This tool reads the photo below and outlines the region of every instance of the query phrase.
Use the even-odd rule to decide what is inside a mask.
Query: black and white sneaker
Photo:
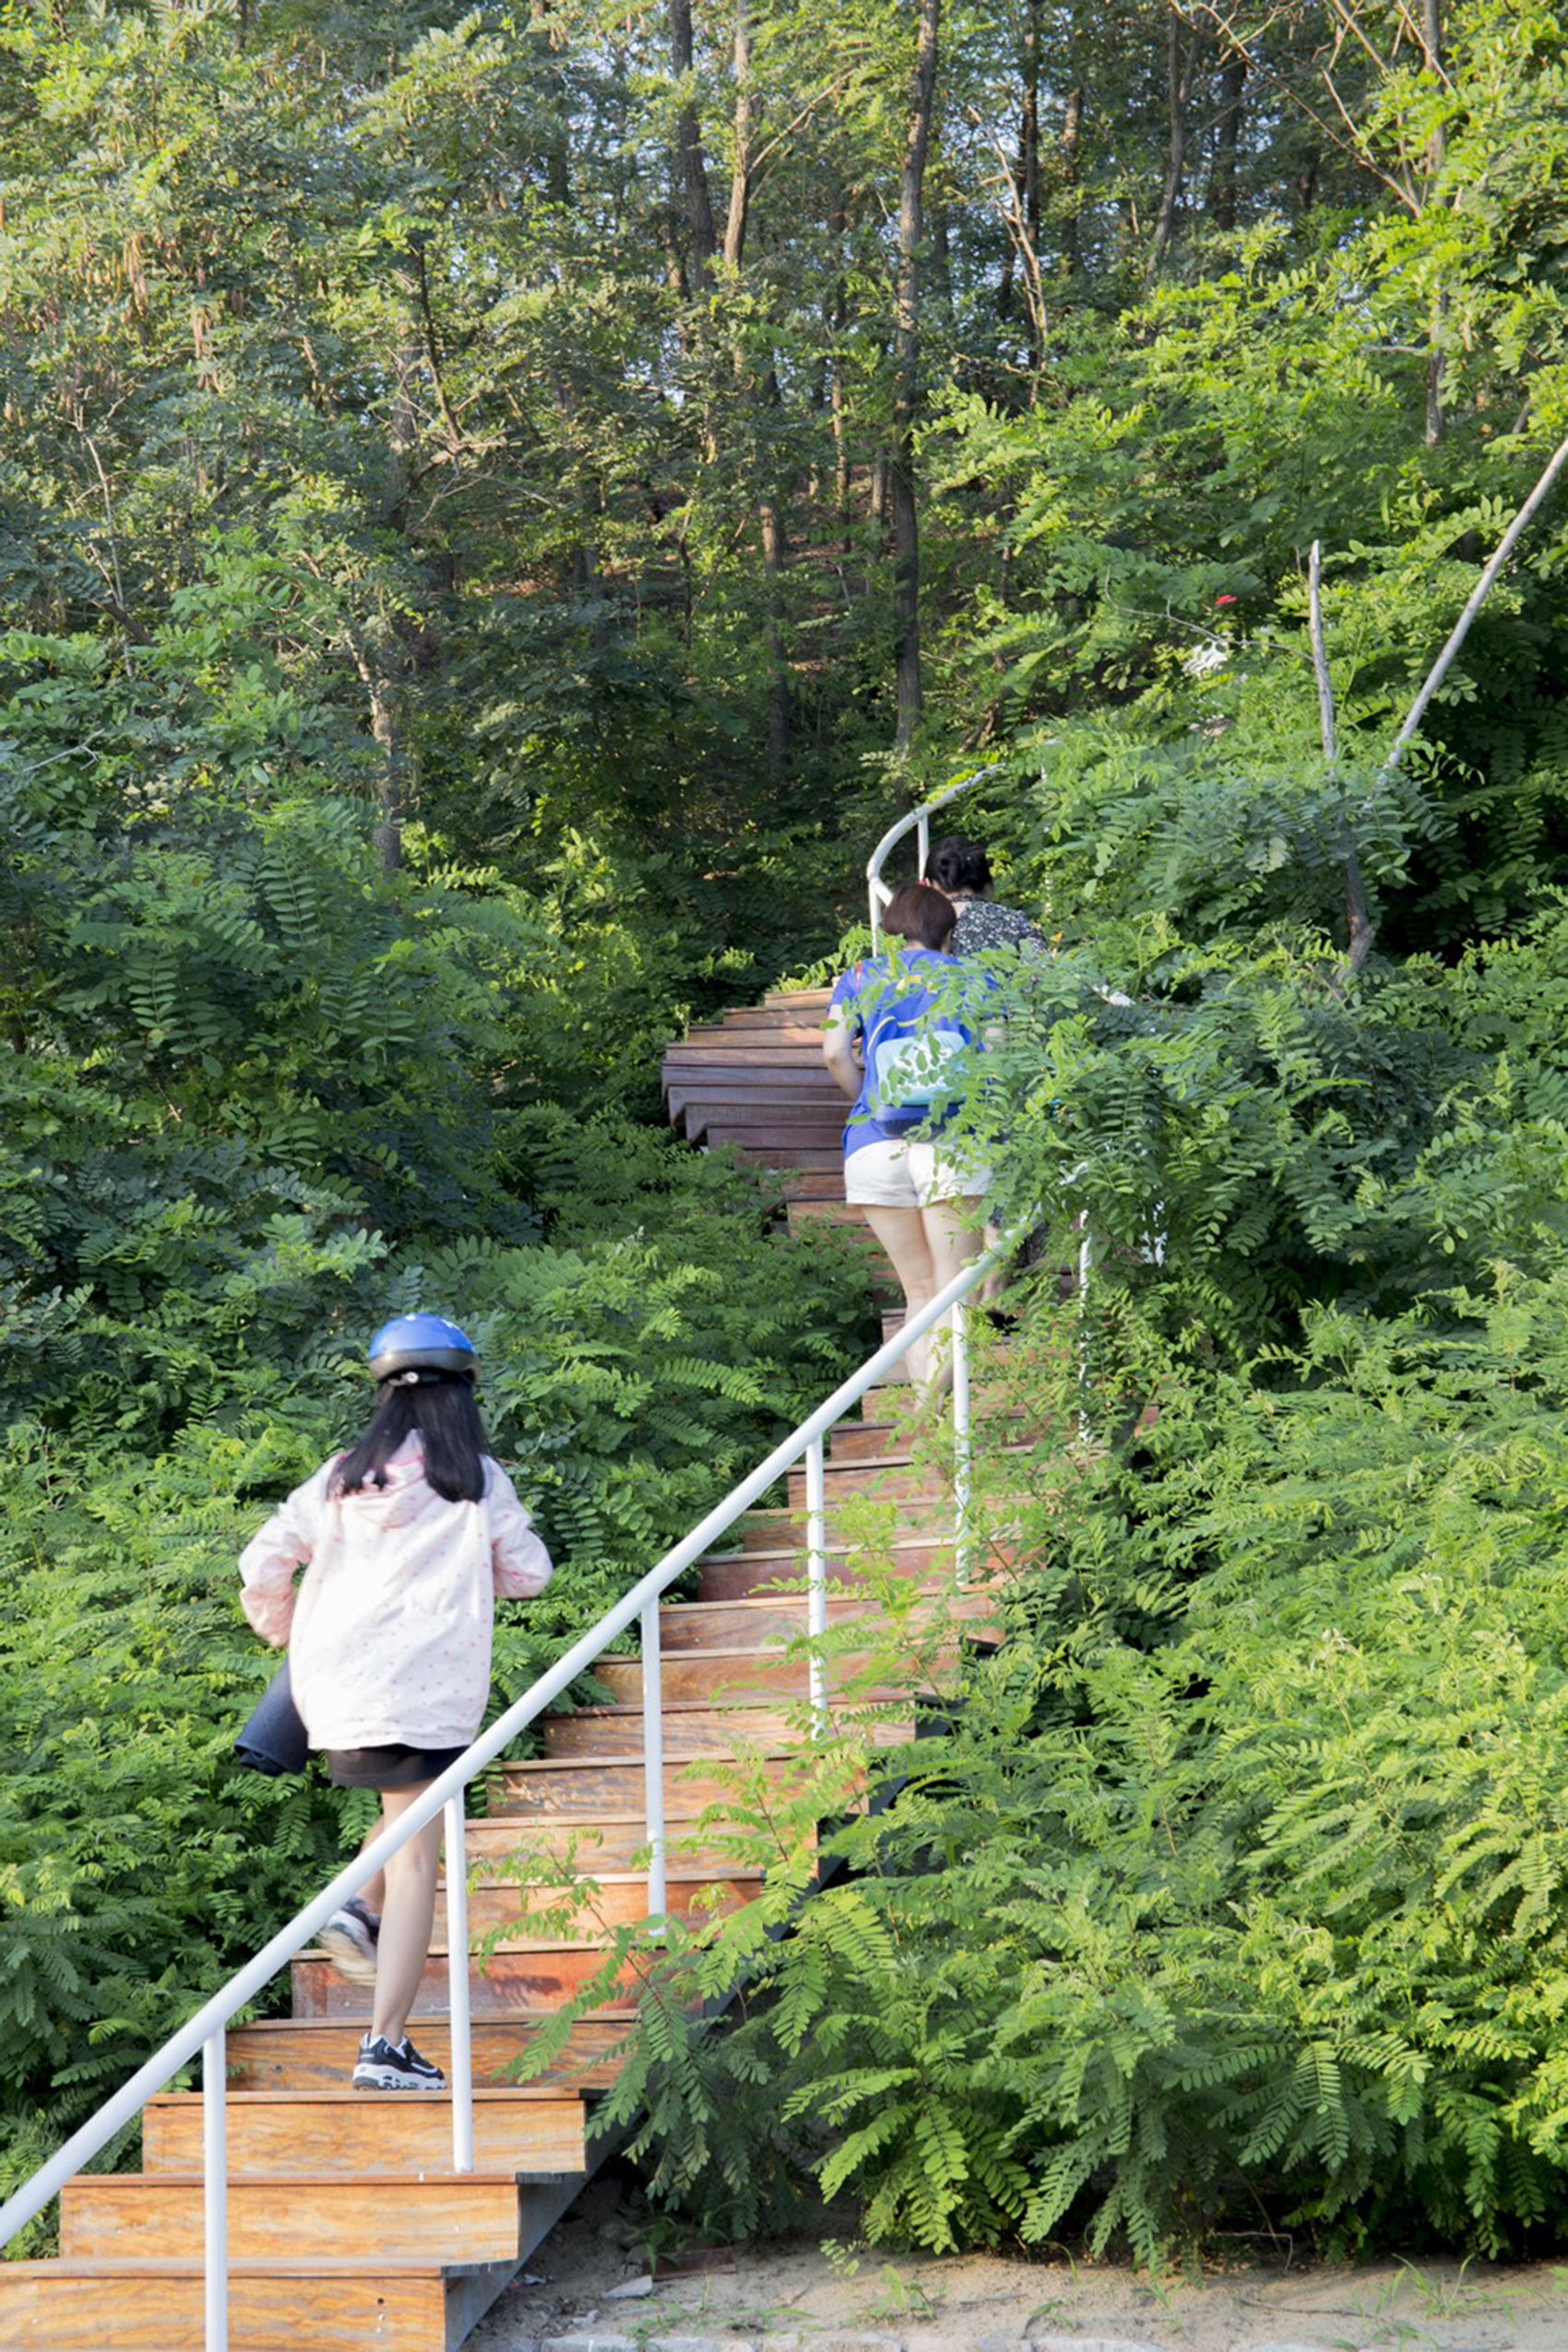
[[[319,1942],[343,1975],[359,1982],[374,1982],[375,1977],[379,1920],[359,1896],[353,1896],[334,1913],[320,1934]]]
[[[441,2069],[422,2057],[406,2036],[397,2046],[383,2037],[366,2034],[362,2037],[358,2061],[351,2075],[354,2089],[439,2092],[446,2089],[446,2080]]]

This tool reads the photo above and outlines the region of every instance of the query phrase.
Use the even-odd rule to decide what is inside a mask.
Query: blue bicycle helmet
[[[459,1327],[439,1316],[422,1312],[395,1318],[378,1330],[370,1342],[368,1356],[370,1374],[379,1383],[396,1379],[416,1385],[422,1373],[472,1376],[477,1369],[477,1356],[472,1343]]]

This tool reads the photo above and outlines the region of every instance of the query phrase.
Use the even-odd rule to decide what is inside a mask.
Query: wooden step
[[[733,1073],[678,1071],[668,1074],[665,1083],[670,1113],[687,1112],[699,1103],[740,1115],[777,1113],[779,1118],[803,1117],[814,1120],[827,1114],[836,1115],[841,1129],[847,1111],[846,1099],[830,1080],[798,1068],[771,1073],[749,1069]]]
[[[613,1929],[648,1918],[647,1871],[604,1871],[584,1869],[574,1884],[557,1887],[493,1883],[469,1890],[469,1932],[475,1942],[484,1937],[493,1954],[536,1953],[555,1945],[575,1946],[597,1942],[606,1944]],[[667,1881],[666,1915],[702,1918],[731,1910],[755,1898],[762,1889],[762,1872],[743,1873],[733,1869],[698,1871],[683,1859],[672,1859]],[[438,1906],[431,1947],[433,1955],[446,1952],[443,1906]]]
[[[820,1015],[827,1009],[831,995],[830,986],[802,990],[781,990],[766,992],[763,1001],[764,1008],[770,1010],[777,1008],[793,1009],[802,1013],[814,1011]]]
[[[501,2018],[517,2012],[531,2013],[562,2006],[595,1978],[602,1964],[603,1953],[585,1946],[549,1944],[495,1954],[481,1970],[476,1963],[469,1970],[469,1998],[475,2018]],[[326,2017],[356,2020],[362,2032],[370,2023],[374,1988],[344,1977],[324,1953],[303,1953],[291,1965],[291,2006],[295,2018]],[[417,2046],[434,2057],[431,2020],[450,2014],[446,1957],[432,1954],[423,1974],[409,2030]],[[628,1968],[621,1977],[619,1998],[630,2003],[640,1985],[635,1969]]]
[[[927,1454],[884,1454],[868,1462],[829,1460],[825,1467],[825,1496],[829,1508],[861,1495],[873,1502],[929,1503],[939,1498],[951,1509],[951,1479],[948,1471]],[[1012,1443],[991,1446],[988,1459],[995,1466],[1009,1466],[1021,1477],[1026,1471],[1033,1449],[1027,1445]],[[790,1505],[800,1511],[805,1504],[806,1472],[802,1467],[790,1472],[786,1480]]]
[[[232,2263],[229,2276],[229,2338],[232,2352],[445,2352],[448,2296],[446,2276],[440,2265],[393,2265],[357,2255],[331,2264]],[[201,2352],[205,2344],[203,2269],[200,2263],[120,2258],[92,2262],[0,2263],[0,2346],[9,2352]]]
[[[811,1026],[810,1015],[818,1017],[827,1010],[828,992],[819,992],[808,997],[782,998],[761,1005],[729,1008],[720,1016],[725,1028],[746,1030],[766,1030],[783,1026]]]
[[[831,1165],[819,1168],[804,1167],[792,1170],[780,1177],[780,1189],[785,1201],[814,1199],[839,1200],[843,1198],[841,1153],[836,1155]]]
[[[767,1066],[776,1066],[792,1049],[803,1049],[806,1054],[814,1055],[817,1068],[822,1068],[822,1024],[814,1022],[778,1023],[769,1029],[765,1045],[759,1048],[754,1033],[747,1027],[698,1025],[688,1029],[683,1040],[668,1049],[666,1059],[685,1059],[695,1053],[709,1052],[749,1062],[765,1060]]]
[[[664,1742],[666,1754],[719,1756],[801,1744],[805,1732],[802,1708],[722,1707],[679,1702],[669,1705],[664,1713]],[[595,1708],[566,1718],[547,1719],[547,1738],[560,1753],[640,1754],[643,1741],[643,1716],[638,1709]],[[912,1735],[912,1717],[885,1717],[876,1734],[880,1743],[894,1744]],[[856,1695],[855,1710],[876,1704],[872,1695]]]
[[[790,1122],[764,1118],[754,1122],[716,1113],[705,1125],[704,1137],[709,1147],[727,1143],[768,1165],[827,1165],[841,1149],[842,1122],[821,1117]],[[800,1154],[810,1155],[802,1163]],[[810,1205],[791,1204],[792,1208]]]
[[[951,1481],[944,1471],[928,1459],[907,1453],[882,1456],[871,1463],[827,1463],[825,1467],[825,1496],[828,1506],[860,1496],[885,1503],[928,1502],[941,1498],[951,1510]],[[807,1472],[801,1467],[790,1472],[786,1482],[790,1505],[797,1510],[804,1510]]]
[[[799,1639],[806,1633],[808,1601],[802,1562],[793,1592],[772,1593],[718,1602],[686,1603],[661,1612],[661,1645],[668,1654],[682,1655],[695,1650],[725,1649],[748,1650]],[[866,1594],[831,1592],[826,1604],[829,1626],[879,1614],[877,1602]],[[981,1607],[977,1597],[975,1613]]]
[[[900,1420],[875,1417],[874,1412],[857,1420],[842,1420],[829,1435],[829,1460],[835,1464],[861,1461],[894,1464],[910,1453],[912,1417]],[[971,1394],[972,1420],[977,1431],[983,1428],[989,1443],[1000,1436],[1008,1440],[1010,1446],[1022,1443],[1025,1430],[1025,1410],[994,1386],[978,1387]],[[1036,1427],[1032,1433],[1034,1443],[1043,1443],[1052,1432]]]
[[[668,1106],[672,1115],[694,1098],[742,1105],[776,1102],[786,1108],[813,1108],[825,1102],[844,1113],[845,1099],[823,1065],[812,1069],[790,1064],[777,1069],[731,1058],[721,1063],[715,1062],[673,1068],[665,1072],[663,1081]]]
[[[335,2177],[450,2171],[452,2153],[451,2099],[443,2093],[383,2098],[350,2089],[345,2074],[335,2086],[313,2091],[230,2092],[226,2102],[228,2162],[231,2174],[266,2176],[325,2173]],[[548,2177],[582,2170],[587,2160],[583,2098],[543,2088],[477,2088],[474,2094],[475,2163],[479,2172]],[[166,2094],[148,2101],[144,2116],[143,2165],[146,2173],[200,2174],[203,2161],[203,2101],[198,2094]],[[422,2053],[435,2060],[422,2037]]]
[[[543,1818],[565,1822],[588,1818],[606,1812],[629,1815],[641,1811],[645,1801],[642,1764],[574,1753],[506,1764],[503,1773],[504,1800],[493,1806],[489,1819],[517,1823]],[[663,1774],[666,1817],[672,1824],[725,1801],[733,1788],[730,1775],[682,1761],[666,1761]],[[767,1760],[767,1775],[782,1783],[797,1776],[799,1768],[790,1753],[781,1751]]]
[[[661,1679],[666,1705],[707,1699],[718,1706],[750,1709],[783,1697],[803,1700],[809,1695],[810,1659],[805,1651],[778,1646],[770,1650],[741,1649],[674,1655],[662,1659]],[[829,1691],[848,1691],[880,1661],[875,1647],[836,1650],[826,1660]],[[641,1670],[639,1662],[631,1672],[606,1672],[604,1676],[619,1707],[641,1709]]]
[[[361,2263],[507,2263],[520,2256],[516,2173],[446,2173],[422,2179],[416,2173],[380,2173],[372,2180],[350,2180],[331,2173],[275,2179],[243,2176],[228,2182],[228,2249],[234,2263],[340,2261],[348,2245]],[[98,2263],[137,2248],[137,2261],[199,2262],[202,2254],[202,2176],[198,2173],[77,2173],[59,2198],[59,2249],[63,2263]],[[420,2098],[416,2091],[388,2091],[388,2098]]]
[[[794,1106],[771,1100],[747,1104],[716,1101],[705,1098],[688,1101],[678,1116],[691,1141],[729,1142],[744,1150],[760,1152],[777,1143],[807,1147],[825,1153],[841,1151],[843,1119],[829,1106]]]
[[[593,1877],[603,1871],[632,1867],[647,1843],[646,1815],[640,1804],[624,1814],[532,1822],[502,1815],[468,1824],[468,1848],[470,1870],[476,1873],[476,1883],[517,1881],[521,1867],[564,1866],[569,1859],[577,1871]],[[699,1839],[682,1837],[683,1857],[695,1867],[721,1863],[726,1859],[721,1846],[707,1850]],[[672,1834],[683,1826],[683,1816],[669,1815],[666,1822]]]
[[[706,1621],[710,1630],[708,1640],[689,1638],[691,1629],[682,1628],[677,1637],[667,1639],[665,1664],[692,1651],[755,1653],[758,1647],[778,1649],[805,1637],[808,1599],[802,1574],[793,1596],[760,1596],[718,1604],[687,1604],[690,1614]],[[914,1633],[945,1617],[968,1625],[996,1617],[1000,1586],[973,1579],[963,1590],[955,1590],[950,1577],[929,1585],[930,1600],[915,1600],[900,1621]],[[826,1604],[830,1629],[863,1621],[873,1639],[886,1621],[886,1612],[874,1595],[830,1590]]]
[[[339,2259],[351,2246],[359,2261],[445,2264],[502,2262],[520,2257],[518,2191],[515,2174],[452,2173],[380,2176],[366,2182],[332,2173],[280,2179],[240,2175],[229,2182],[228,2239],[232,2262],[283,2260],[297,2263]],[[61,2192],[60,2240],[62,2261],[97,2261],[135,2249],[137,2259],[200,2260],[203,2245],[203,2182],[197,2174],[79,2175]],[[420,2095],[396,2092],[386,2096],[401,2101]]]
[[[837,1138],[830,1144],[813,1142],[787,1142],[771,1144],[755,1155],[757,1164],[770,1171],[805,1170],[826,1174],[837,1171],[841,1182],[842,1145]],[[709,1133],[702,1147],[709,1150],[731,1145],[738,1149],[743,1148],[735,1137]]]
[[[868,1248],[880,1251],[880,1247],[870,1229],[863,1207],[859,1204],[827,1198],[788,1201],[786,1207],[786,1219],[789,1230],[793,1234],[808,1233],[826,1225],[844,1227],[864,1235]]]
[[[702,1563],[699,1588],[703,1602],[719,1603],[774,1598],[781,1592],[797,1593],[805,1572],[804,1547],[790,1546],[769,1550],[763,1548],[710,1557]],[[951,1585],[956,1570],[955,1550],[951,1538],[903,1539],[885,1549],[830,1549],[826,1564],[828,1586],[842,1589],[865,1585],[867,1570],[860,1563],[869,1559],[876,1563],[876,1573],[915,1578],[939,1590]],[[1010,1568],[1017,1556],[1015,1546],[989,1542],[973,1566],[976,1578]]]
[[[718,1032],[669,1047],[661,1064],[666,1075],[689,1075],[713,1071],[757,1066],[757,1048],[742,1034]],[[769,1040],[766,1050],[766,1066],[772,1070],[815,1074],[824,1071],[821,1033],[804,1030],[784,1030]]]
[[[772,1095],[785,1100],[814,1100],[824,1097],[842,1104],[844,1097],[819,1056],[814,1068],[795,1063],[775,1066],[765,1049],[754,1056],[710,1059],[695,1065],[689,1063],[675,1065],[665,1071],[663,1082],[669,1097],[690,1091],[694,1085],[721,1099],[728,1097],[742,1099]],[[693,1075],[694,1066],[701,1075]]]
[[[887,1462],[909,1456],[909,1432],[905,1423],[888,1419],[862,1419],[857,1421],[846,1420],[837,1424],[829,1436],[828,1458],[835,1464],[854,1461]]]
[[[791,1129],[789,1140],[841,1152],[842,1115],[830,1104],[814,1099],[794,1100],[775,1094],[725,1097],[704,1088],[684,1094],[672,1092],[667,1105],[670,1116],[694,1143],[756,1126]]]
[[[355,2064],[361,2025],[338,2017],[312,2015],[259,2021],[230,2029],[227,2045],[231,2093],[342,2091]],[[543,2075],[529,2078],[530,2096],[547,2097],[552,2087],[608,2088],[621,2069],[616,2052],[636,2018],[630,2004],[619,2011],[599,2010],[575,2022],[562,2054]],[[509,2084],[514,2064],[555,2021],[552,2012],[519,2010],[498,2015],[476,2015],[472,2030],[472,2068],[476,2086],[500,2087]],[[451,2066],[450,2026],[445,2015],[420,2014],[413,2036],[421,2052],[449,2073]]]
[[[885,1491],[840,1491],[827,1495],[826,1532],[829,1551],[840,1551],[851,1544],[861,1548],[878,1537],[951,1538],[954,1507],[951,1492],[943,1492],[933,1480],[930,1491],[920,1491],[920,1480],[911,1481],[918,1491],[904,1494]],[[733,1524],[731,1549],[742,1551],[805,1550],[806,1524],[804,1508],[775,1507],[750,1511]],[[803,1489],[804,1473],[791,1473]],[[897,1477],[899,1472],[876,1475]]]

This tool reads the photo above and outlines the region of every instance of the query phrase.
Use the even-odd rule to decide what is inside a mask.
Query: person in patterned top
[[[1048,953],[1046,938],[1029,918],[1018,909],[992,902],[990,897],[992,877],[989,859],[981,845],[958,836],[938,841],[929,857],[924,880],[944,895],[957,909],[958,919],[946,952],[959,958],[1007,947],[1031,958]]]

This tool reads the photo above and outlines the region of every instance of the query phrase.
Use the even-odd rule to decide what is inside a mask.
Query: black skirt
[[[330,1780],[337,1786],[392,1789],[416,1786],[436,1778],[467,1752],[463,1745],[433,1752],[395,1743],[357,1749],[327,1749],[326,1754]]]

